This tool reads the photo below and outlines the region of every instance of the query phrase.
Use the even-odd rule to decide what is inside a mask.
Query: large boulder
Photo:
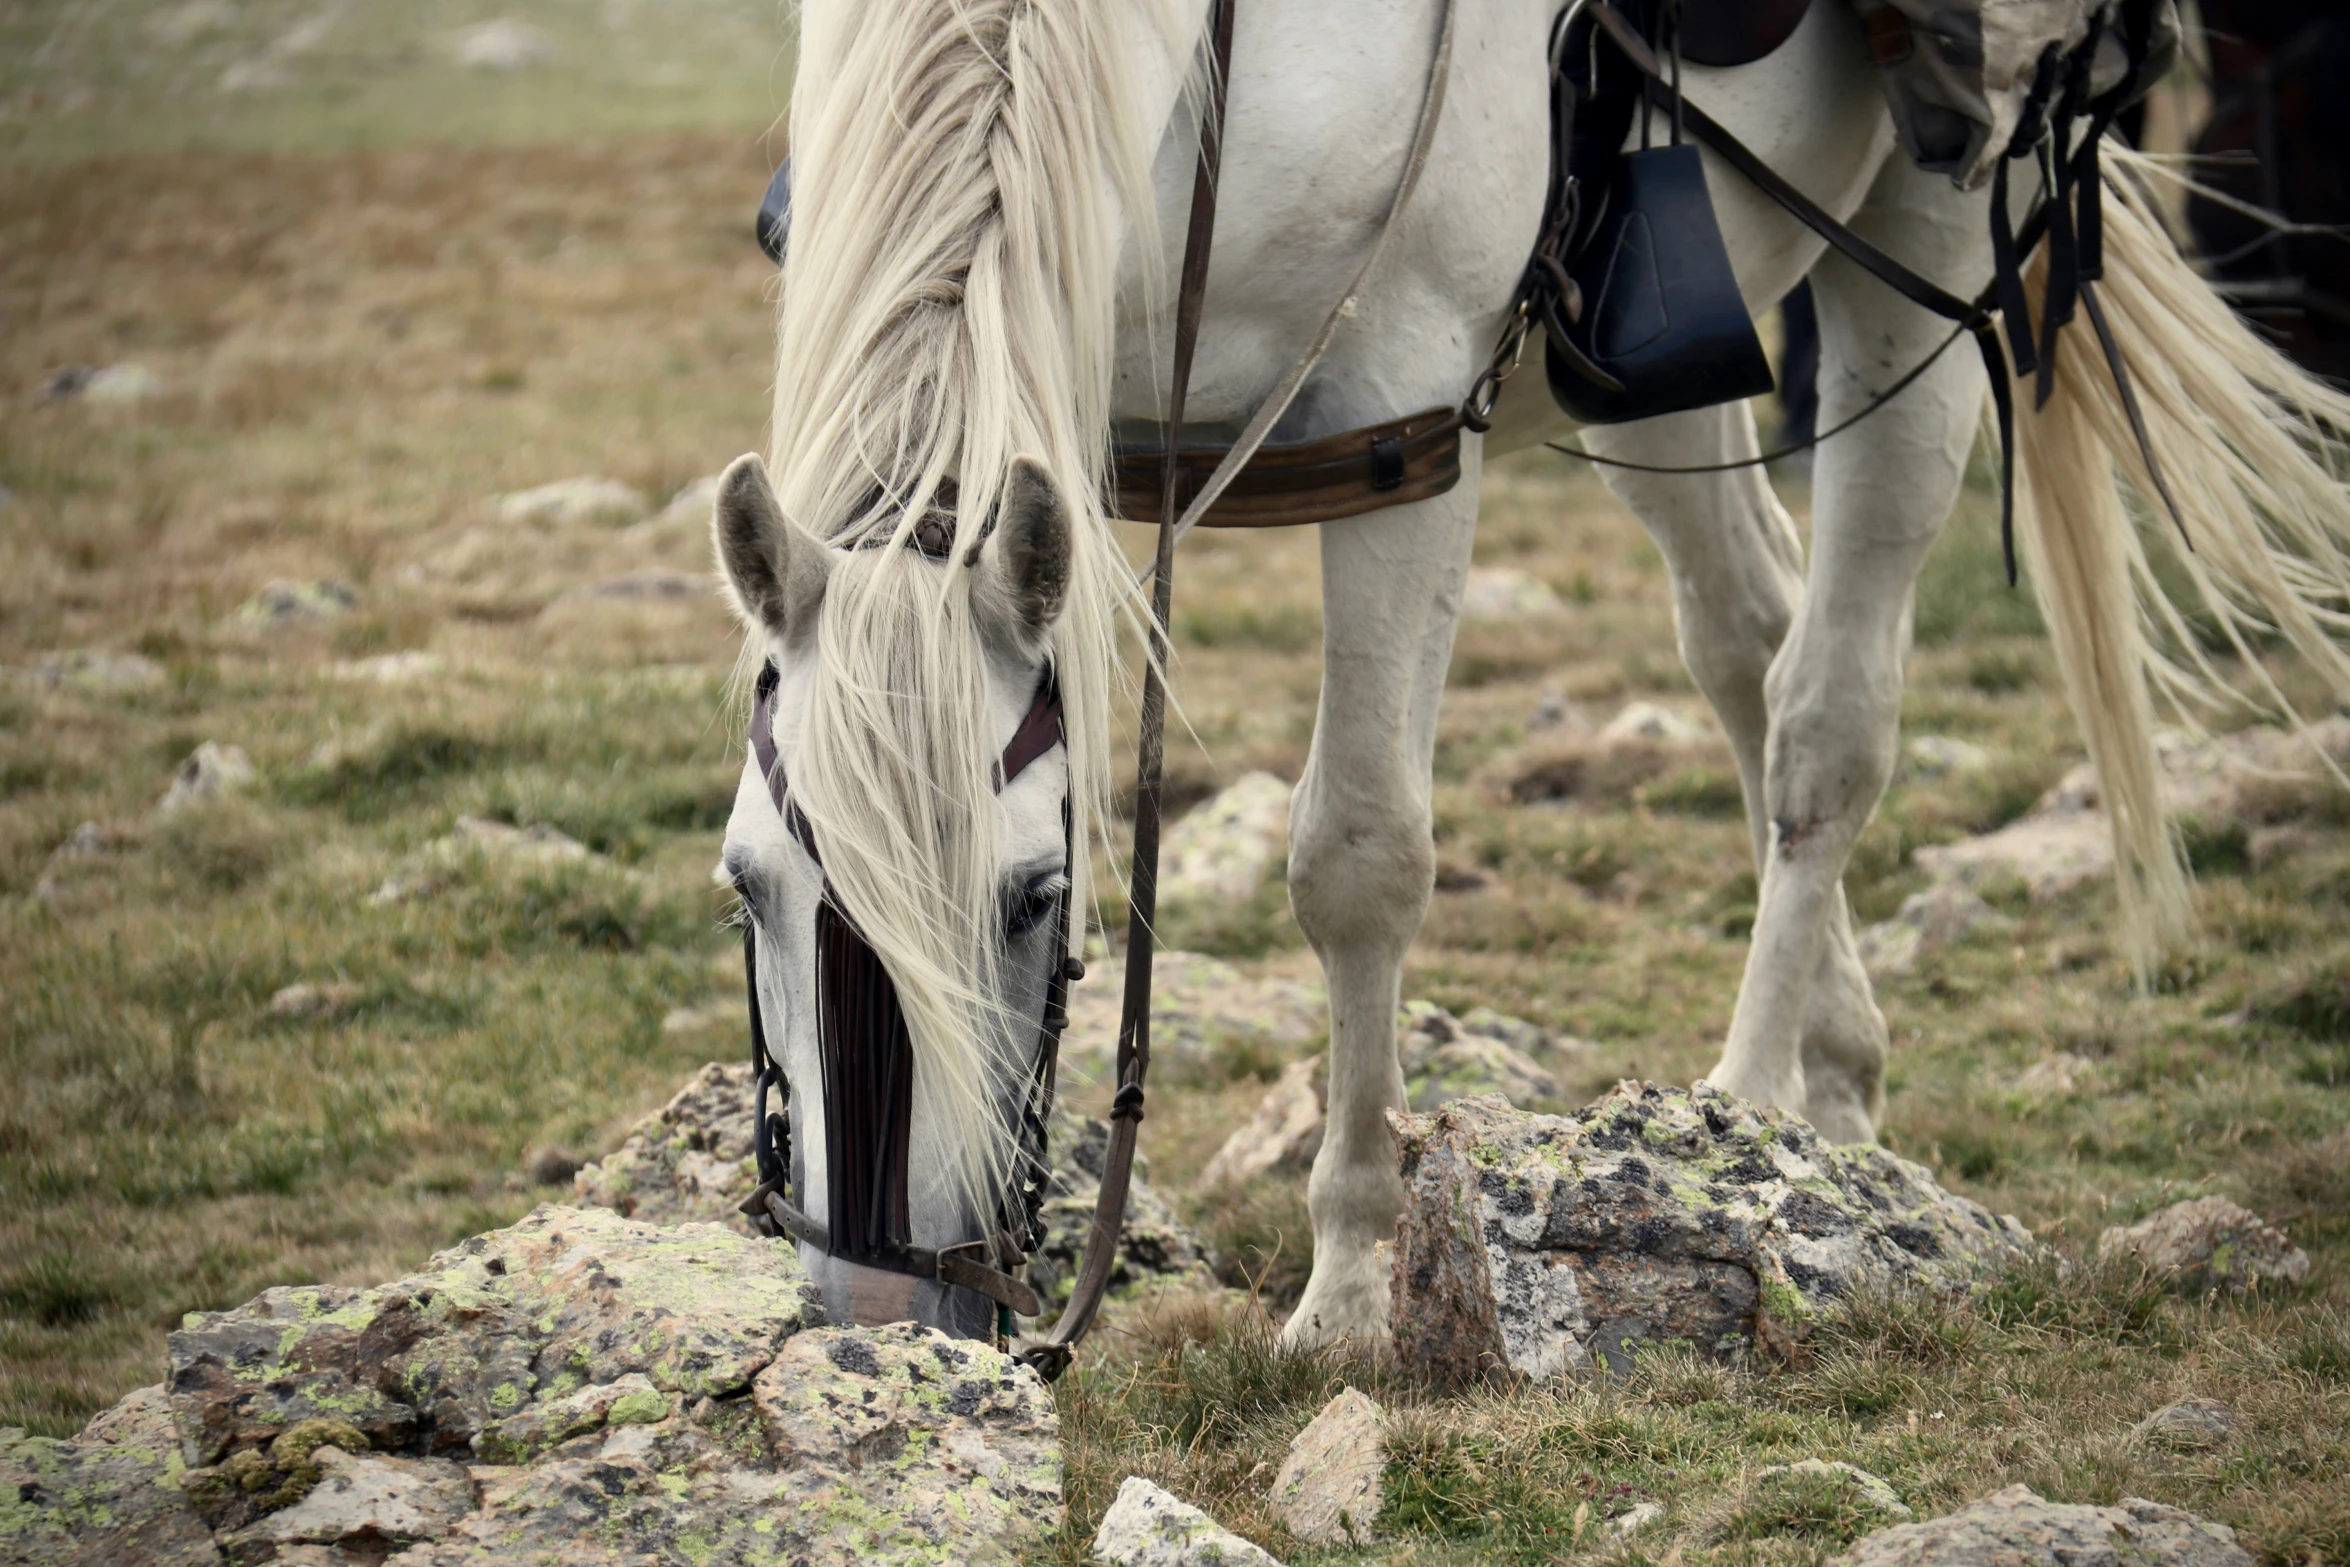
[[[738,1208],[757,1184],[753,1139],[752,1073],[747,1063],[709,1063],[663,1109],[640,1124],[616,1152],[580,1169],[572,1179],[576,1197],[663,1226],[696,1221],[721,1223],[747,1236],[753,1232]],[[1061,1104],[1048,1125],[1048,1151],[1053,1171],[1042,1213],[1044,1235],[1026,1271],[1027,1280],[1050,1306],[1068,1298],[1091,1219],[1107,1148],[1107,1123],[1074,1114]],[[1213,1287],[1213,1259],[1206,1245],[1147,1181],[1148,1166],[1139,1157],[1110,1288],[1115,1298],[1172,1283]]]
[[[379,1560],[391,1549],[405,1567],[506,1563],[996,1561],[1030,1548],[1061,1521],[1060,1465],[1054,1404],[1036,1374],[995,1349],[908,1324],[872,1329],[828,1326],[793,1251],[700,1223],[660,1229],[602,1210],[542,1207],[516,1226],[470,1239],[398,1282],[365,1290],[318,1286],[274,1289],[235,1311],[192,1315],[170,1341],[170,1379],[102,1415],[73,1443],[0,1436],[0,1480],[13,1484],[14,1509],[0,1515],[0,1562]]]
[[[1223,1080],[1231,1074],[1223,1063],[1235,1055],[1286,1056],[1326,1035],[1327,997],[1318,980],[1251,977],[1221,959],[1179,951],[1158,951],[1152,974],[1151,1039],[1154,1080],[1178,1080],[1194,1074]],[[1070,1023],[1062,1044],[1064,1063],[1106,1081],[1121,1018],[1124,965],[1123,953],[1092,964],[1086,977],[1070,988]]]
[[[1572,1116],[1530,1114],[1490,1095],[1459,1100],[1430,1115],[1395,1115],[1408,1194],[1393,1253],[1392,1318],[1402,1359],[1439,1380],[1462,1380],[1494,1368],[1541,1381],[1596,1362],[1622,1368],[1641,1345],[1680,1339],[1717,1358],[1795,1351],[1807,1321],[1854,1292],[1960,1275],[2033,1246],[2022,1225],[1941,1189],[1926,1171],[1877,1146],[1830,1147],[1800,1118],[1735,1099],[1702,1082],[1688,1091],[1628,1082]]]
[[[2049,1502],[2021,1484],[1984,1497],[1953,1515],[1884,1529],[1859,1541],[1837,1567],[2252,1567],[2253,1558],[2238,1545],[2231,1529],[2170,1506],[2130,1497],[2111,1507]]]

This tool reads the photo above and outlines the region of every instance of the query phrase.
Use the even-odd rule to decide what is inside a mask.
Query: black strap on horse
[[[1870,243],[1805,196],[1710,116],[1686,101],[1641,34],[1606,0],[1592,0],[1588,9],[1604,35],[1640,75],[1648,103],[1672,114],[1701,143],[1863,270],[1956,328],[1928,357],[1854,415],[1805,443],[1737,462],[1681,467],[1646,466],[1553,446],[1592,462],[1650,472],[1703,474],[1770,461],[1849,428],[1911,385],[1963,331],[1974,335],[1994,401],[2001,453],[2001,539],[2008,582],[2018,580],[2013,530],[2014,410],[2009,358],[1998,340],[2003,320],[2012,350],[2014,376],[2036,376],[2036,405],[2044,405],[2053,388],[2055,332],[2070,320],[2075,299],[2087,311],[2149,475],[2188,548],[2193,549],[2183,517],[2154,449],[2128,372],[2095,286],[2103,276],[2100,145],[2115,116],[2147,88],[2154,0],[2121,0],[2120,25],[2129,67],[2119,85],[2090,101],[2086,83],[2099,32],[2070,56],[2044,55],[2016,133],[1994,173],[1991,208],[1994,279],[1974,300],[1961,299]],[[2010,226],[2007,163],[2037,155],[2043,171],[2043,197],[2019,232]],[[2042,341],[2034,344],[2020,263],[2046,237],[2050,243],[2049,272],[2042,313]],[[2073,123],[2086,113],[2088,122],[2077,148],[2072,147]]]
[[[1019,1354],[1049,1381],[1067,1367],[1073,1346],[1089,1331],[1106,1293],[1126,1208],[1147,1077],[1157,869],[1163,796],[1165,672],[1171,611],[1174,529],[1182,508],[1185,466],[1168,461],[1164,473],[1152,583],[1152,614],[1141,707],[1125,972],[1109,1142],[1094,1212],[1073,1294],[1048,1335]],[[1165,449],[1176,450],[1200,326],[1217,203],[1217,185],[1236,0],[1213,0],[1209,21],[1210,66],[1178,293]]]

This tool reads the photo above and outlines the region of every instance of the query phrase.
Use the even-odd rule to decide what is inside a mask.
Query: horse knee
[[[1422,807],[1364,801],[1316,802],[1301,792],[1293,817],[1289,872],[1290,900],[1301,929],[1317,949],[1366,946],[1400,953],[1416,935],[1433,888],[1435,860],[1429,813]]]

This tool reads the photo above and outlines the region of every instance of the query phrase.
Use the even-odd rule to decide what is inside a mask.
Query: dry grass
[[[0,1420],[59,1433],[156,1372],[179,1312],[234,1304],[269,1282],[380,1279],[542,1197],[516,1172],[531,1148],[602,1149],[712,1050],[660,1019],[733,988],[708,876],[738,767],[720,690],[733,642],[714,600],[578,600],[572,590],[634,570],[706,570],[695,523],[541,529],[495,522],[488,496],[575,473],[609,473],[658,498],[759,441],[770,350],[765,268],[744,234],[765,163],[753,120],[609,144],[64,158],[65,130],[0,178],[0,662],[89,646],[146,653],[167,672],[152,690],[0,685]],[[1756,1490],[1765,1463],[1848,1457],[1931,1509],[2019,1479],[2072,1499],[2151,1494],[2227,1520],[2276,1564],[2347,1555],[2350,1168],[2350,812],[2280,791],[2273,836],[2203,839],[2205,940],[2138,999],[2107,941],[2108,893],[2005,906],[2016,927],[1930,957],[1882,995],[1896,1037],[1887,1140],[2078,1251],[2102,1225],[2205,1190],[2235,1194],[2289,1227],[2317,1261],[2307,1290],[2238,1304],[2168,1300],[2094,1270],[2015,1280],[1973,1304],[1874,1306],[1834,1333],[1803,1372],[1731,1371],[1665,1356],[1628,1381],[1441,1401],[1344,1359],[1282,1355],[1262,1318],[1195,1304],[1134,1322],[1063,1389],[1074,1521],[1063,1560],[1126,1472],[1149,1473],[1286,1553],[1262,1494],[1287,1440],[1340,1381],[1366,1379],[1407,1414],[1380,1558],[1817,1561],[1854,1525],[1830,1498]],[[1528,732],[1545,686],[1599,722],[1633,698],[1693,708],[1658,556],[1588,474],[1525,458],[1491,477],[1477,556],[1545,579],[1568,605],[1558,619],[1464,628],[1437,750],[1439,887],[1405,990],[1458,1008],[1483,1002],[1594,1039],[1574,1091],[1634,1075],[1684,1083],[1711,1063],[1744,958],[1755,885],[1721,754],[1616,753]],[[2029,605],[2001,588],[1986,496],[1972,493],[1922,587],[1906,726],[1988,746],[1987,772],[1895,787],[1847,882],[1862,918],[1883,918],[1921,883],[1913,851],[2010,820],[2078,757]],[[1201,535],[1180,569],[1178,798],[1195,800],[1251,767],[1296,777],[1310,740],[1319,670],[1316,542],[1302,534]],[[1277,1315],[1311,1257],[1298,1182],[1269,1181],[1195,1212]],[[1159,1184],[1181,1192],[1281,1063],[1234,1059],[1235,1077],[1156,1096],[1145,1134]],[[1244,907],[1194,912],[1172,937],[1269,974],[1313,969],[1278,884]],[[584,867],[430,858],[460,814],[556,826],[598,852]],[[176,762],[204,738],[245,746],[262,780],[243,800],[176,819],[149,815]],[[2148,1408],[2191,1390],[2235,1403],[2250,1423],[2234,1448],[2176,1456],[2122,1442]],[[349,581],[359,607],[334,624],[261,636],[224,618],[274,577]],[[128,360],[156,369],[165,394],[132,410],[34,403],[55,367]],[[332,678],[337,661],[399,649],[437,655],[441,673],[401,686]],[[294,981],[356,987],[336,1016],[279,1017],[269,997]],[[2027,1092],[2023,1071],[2058,1049],[2092,1063],[2075,1094]],[[1602,1525],[1648,1495],[1669,1506],[1666,1524],[1621,1544]],[[371,907],[383,880],[437,867],[438,896]],[[95,859],[51,858],[85,819],[110,839]]]

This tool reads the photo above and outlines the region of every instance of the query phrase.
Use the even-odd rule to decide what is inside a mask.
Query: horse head
[[[789,1088],[785,1223],[802,1214],[801,1253],[836,1320],[878,1323],[911,1318],[968,1337],[996,1331],[999,1300],[942,1275],[937,1253],[1009,1271],[1040,1191],[1050,1058],[1061,1020],[1080,867],[1073,864],[1071,780],[1052,651],[1072,572],[1071,517],[1041,464],[1016,459],[979,525],[936,508],[956,487],[935,482],[914,506],[879,501],[827,542],[787,519],[758,457],[744,456],[725,472],[715,504],[714,546],[760,673],[749,758],[726,833],[722,872],[743,900],[753,998],[768,1050]]]

